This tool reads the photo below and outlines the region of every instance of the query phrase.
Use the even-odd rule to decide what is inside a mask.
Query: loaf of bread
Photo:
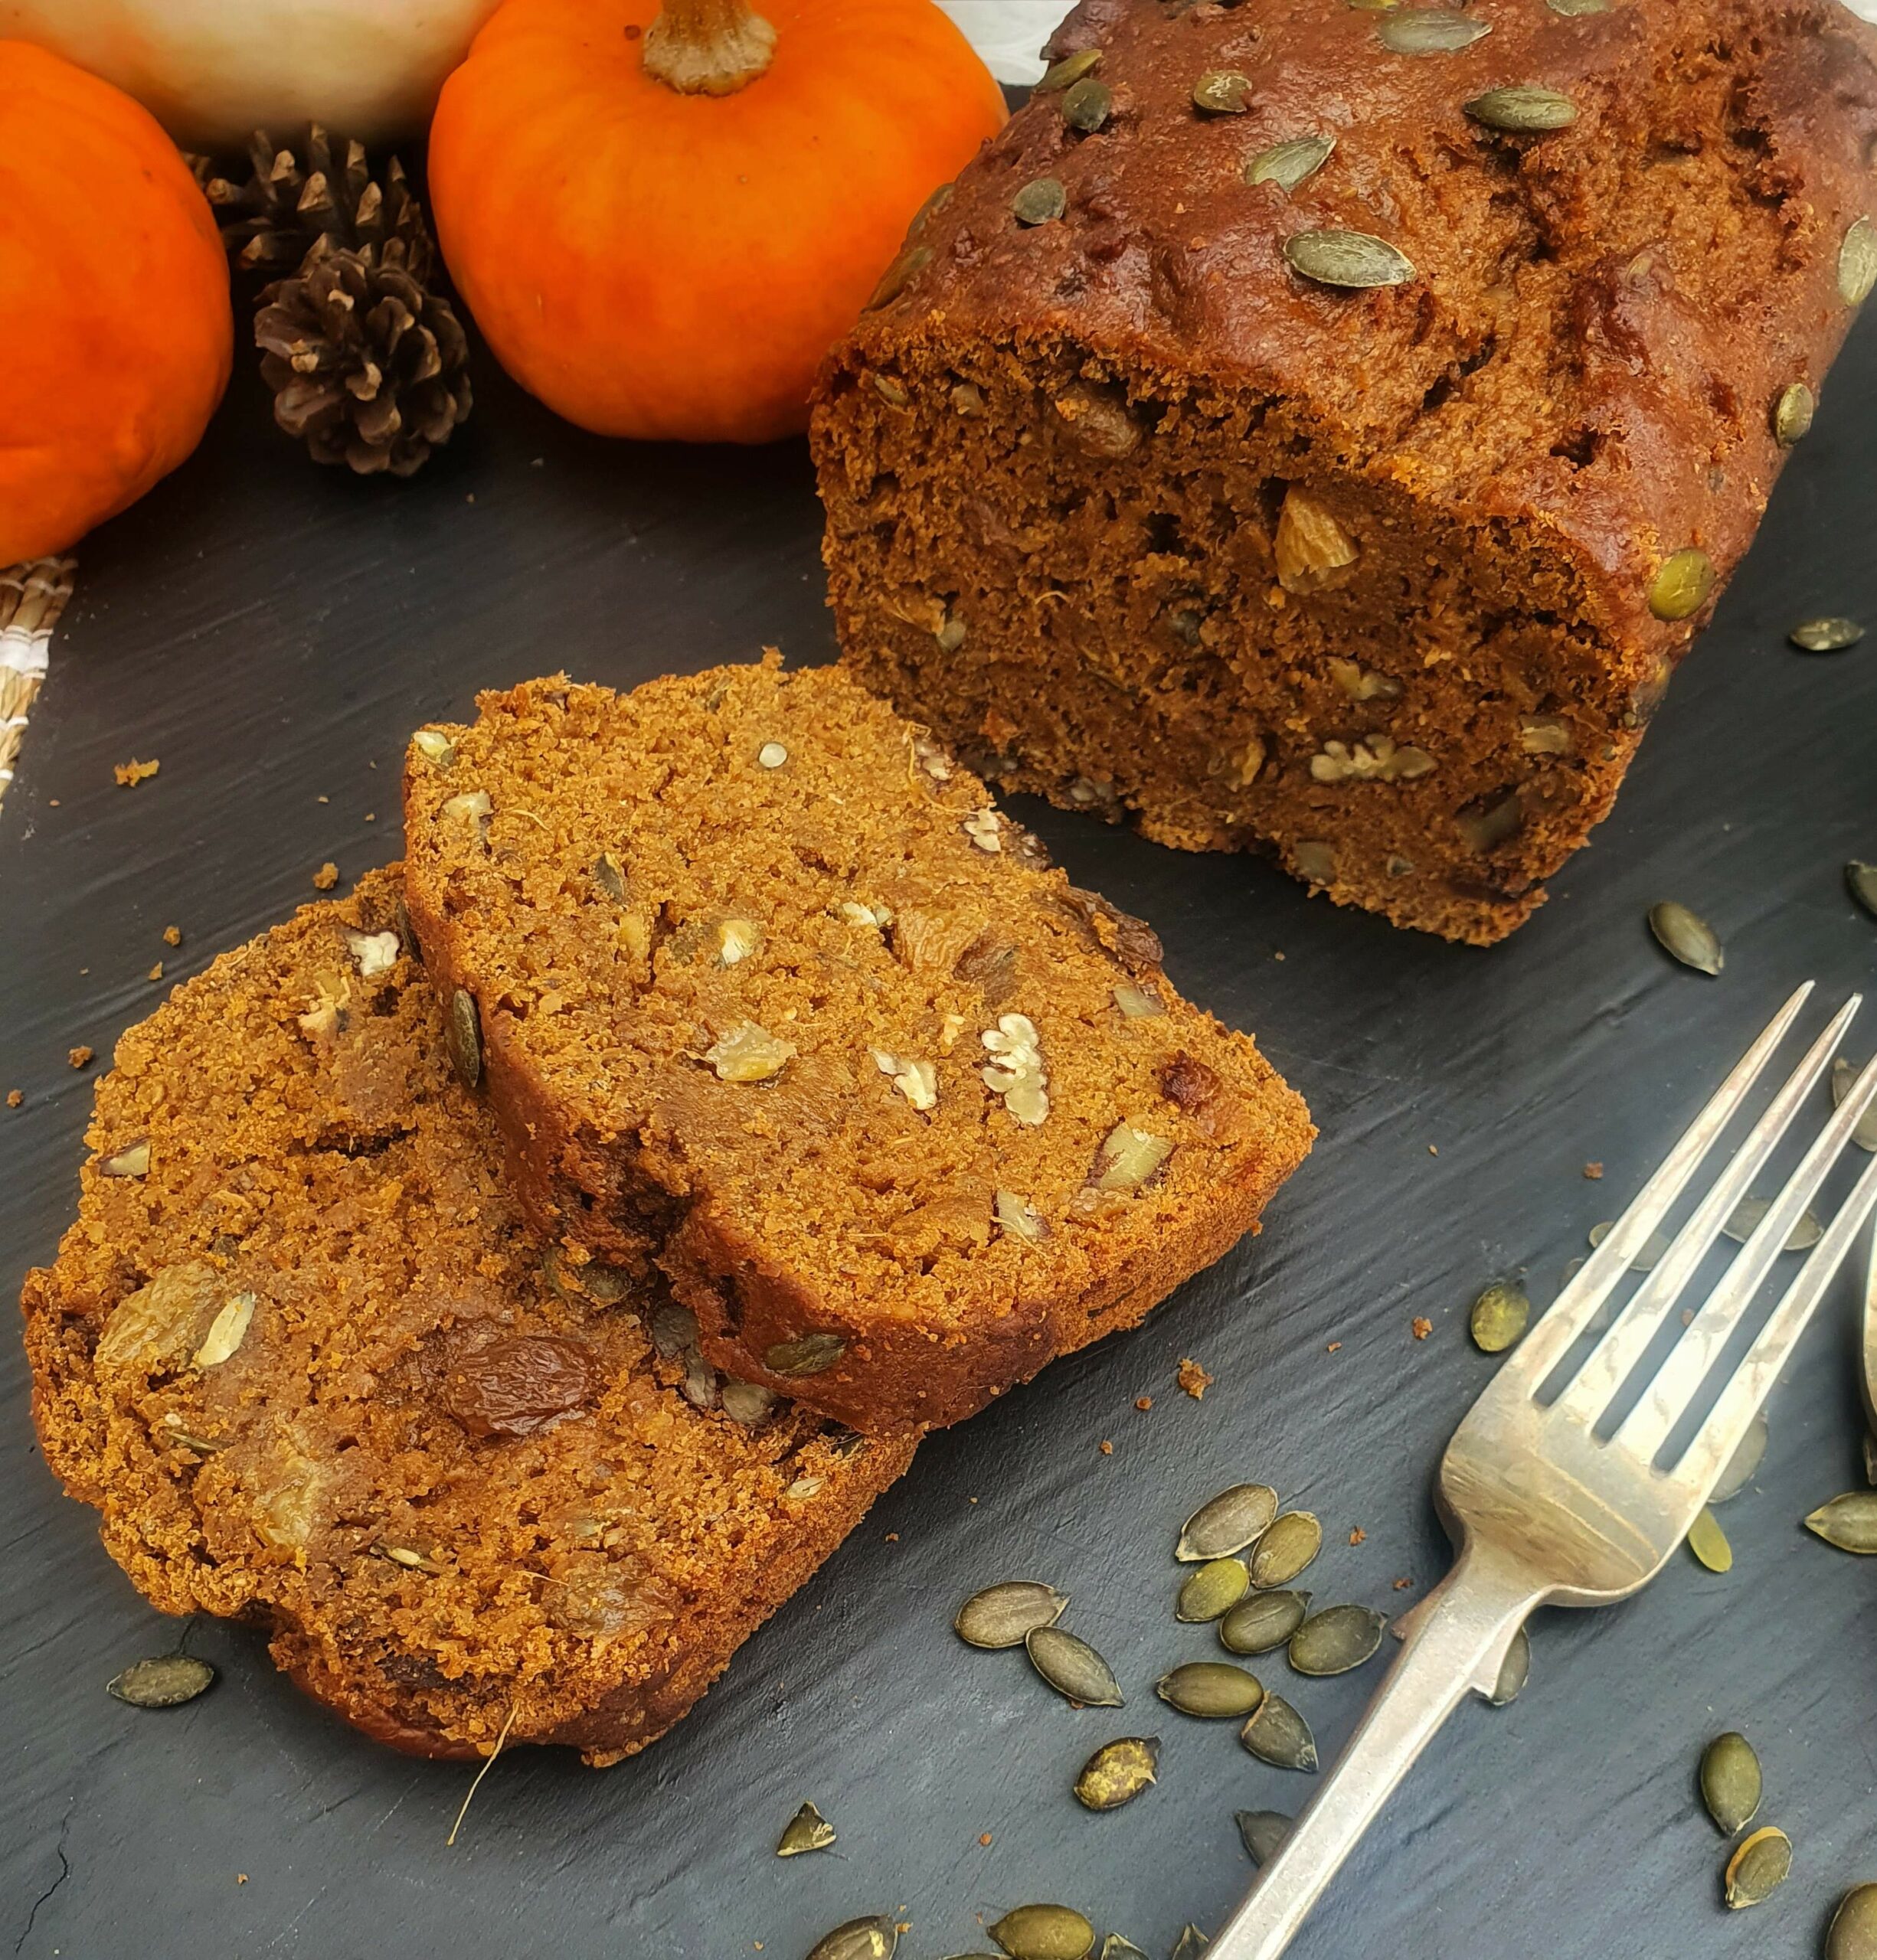
[[[1068,880],[942,750],[835,669],[785,673],[773,662],[652,681],[627,695],[553,679],[483,697],[475,724],[419,730],[406,769],[407,902],[432,975],[449,1004],[466,1076],[480,1081],[510,1141],[516,1186],[544,1232],[634,1269],[660,1269],[701,1324],[705,1355],[735,1377],[798,1397],[857,1429],[894,1433],[959,1420],[1057,1355],[1128,1325],[1244,1234],[1310,1142],[1306,1112],[1251,1042],[1182,1001],[1165,979],[1153,933]]]
[[[600,1763],[640,1749],[685,1713],[757,1625],[807,1578],[911,1459],[910,1439],[862,1439],[764,1390],[722,1380],[696,1351],[695,1322],[665,1295],[532,1238],[502,1178],[500,1138],[484,1105],[454,1079],[437,1005],[405,939],[394,870],[224,956],[118,1043],[114,1069],[99,1083],[79,1216],[51,1268],[29,1275],[23,1304],[43,1452],[70,1492],[100,1510],[105,1544],[143,1595],[166,1612],[221,1614],[265,1626],[276,1660],[304,1687],[374,1737],[417,1754],[471,1756],[507,1740],[569,1743]]]
[[[1055,64],[1029,104],[928,208],[822,381],[814,426],[834,607],[850,671],[944,737],[992,782],[1116,818],[1189,849],[1259,848],[1333,898],[1455,939],[1488,943],[1520,924],[1610,803],[1669,675],[1751,539],[1784,453],[1808,426],[1826,370],[1877,273],[1872,148],[1877,130],[1877,34],[1833,0],[1480,0],[1460,8],[1336,0],[1084,0],[1050,44]]]

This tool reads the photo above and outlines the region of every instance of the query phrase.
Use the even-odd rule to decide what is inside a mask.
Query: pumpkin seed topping
[[[1853,1888],[1840,1903],[1828,1928],[1825,1946],[1826,1960],[1877,1960],[1877,1883],[1865,1883]]]
[[[1784,1882],[1790,1870],[1793,1847],[1783,1831],[1768,1826],[1749,1835],[1735,1851],[1725,1871],[1725,1903],[1729,1909],[1739,1909],[1761,1903]]]
[[[1234,71],[1210,70],[1201,75],[1191,93],[1195,107],[1204,112],[1215,114],[1241,114],[1247,112],[1251,83],[1249,77]]]
[[[624,903],[628,887],[623,869],[616,857],[609,851],[601,853],[591,867],[591,874],[595,884],[604,897],[615,903]]]
[[[1204,1504],[1185,1522],[1174,1555],[1182,1562],[1198,1563],[1240,1553],[1252,1544],[1277,1515],[1278,1500],[1275,1490],[1261,1485],[1241,1484],[1221,1491]]]
[[[1277,1768],[1314,1772],[1319,1765],[1313,1734],[1305,1719],[1290,1704],[1273,1693],[1266,1697],[1240,1731],[1242,1746],[1260,1759]]]
[[[1578,120],[1578,109],[1568,95],[1535,84],[1509,84],[1491,90],[1463,103],[1465,112],[1473,120],[1496,130],[1512,133],[1539,133],[1566,128]]]
[[[1281,1846],[1294,1821],[1289,1815],[1273,1811],[1240,1811],[1234,1815],[1248,1854],[1261,1867],[1270,1862]]]
[[[1874,916],[1877,916],[1877,865],[1853,860],[1846,865],[1846,877],[1848,887],[1853,897],[1862,907]]]
[[[1234,1558],[1220,1558],[1199,1566],[1188,1576],[1179,1588],[1175,1616],[1185,1623],[1208,1623],[1218,1619],[1243,1598],[1252,1581],[1245,1561]]]
[[[895,1922],[883,1916],[866,1916],[844,1922],[822,1936],[809,1952],[806,1960],[892,1960],[898,1936]]]
[[[1806,1527],[1827,1544],[1847,1552],[1867,1555],[1877,1554],[1877,1490],[1860,1490],[1844,1494],[1813,1511],[1804,1521]]]
[[[426,760],[440,769],[447,769],[453,764],[456,755],[455,746],[441,728],[427,727],[417,730],[410,738],[410,745]]]
[[[1414,264],[1395,247],[1370,234],[1336,227],[1300,231],[1287,238],[1283,246],[1285,258],[1297,272],[1318,283],[1346,289],[1365,289],[1404,284],[1416,277]]]
[[[1738,1243],[1745,1243],[1771,1208],[1769,1200],[1750,1197],[1740,1201],[1722,1227],[1723,1235]],[[1782,1249],[1787,1252],[1803,1251],[1816,1245],[1823,1235],[1823,1226],[1815,1213],[1808,1208],[1794,1224]]]
[[[1156,1683],[1156,1694],[1182,1713],[1202,1718],[1242,1718],[1254,1713],[1265,1697],[1262,1684],[1248,1671],[1228,1662],[1192,1662],[1175,1667]]]
[[[826,1848],[836,1842],[836,1833],[812,1802],[804,1802],[784,1830],[775,1850],[777,1857],[788,1857]]]
[[[1113,93],[1106,84],[1089,75],[1071,84],[1064,94],[1061,107],[1064,120],[1072,128],[1084,134],[1098,132],[1107,121],[1113,110]]]
[[[1377,35],[1384,47],[1395,54],[1419,56],[1460,51],[1491,32],[1490,23],[1459,11],[1437,7],[1393,11],[1377,28]]]
[[[1103,59],[1103,50],[1096,46],[1077,51],[1051,64],[1035,85],[1036,93],[1062,91],[1091,73]]]
[[[1666,622],[1678,622],[1692,616],[1708,599],[1716,580],[1714,569],[1706,552],[1691,546],[1674,552],[1661,565],[1648,587],[1648,603],[1653,616]]]
[[[1573,17],[1602,13],[1611,10],[1614,0],[1546,0],[1552,11],[1561,16]]]
[[[1111,1668],[1096,1649],[1071,1633],[1052,1625],[1034,1628],[1025,1636],[1024,1646],[1033,1667],[1045,1683],[1068,1700],[1085,1707],[1120,1707],[1124,1700]]]
[[[1522,1625],[1510,1644],[1493,1690],[1487,1699],[1491,1707],[1503,1707],[1515,1700],[1527,1684],[1530,1672],[1531,1651],[1528,1631]]]
[[[1724,1530],[1711,1509],[1704,1506],[1687,1534],[1686,1542],[1690,1552],[1703,1566],[1718,1575],[1730,1572],[1733,1562],[1732,1550]]]
[[[1279,1515],[1261,1537],[1249,1563],[1252,1583],[1264,1590],[1287,1586],[1313,1562],[1321,1547],[1323,1535],[1321,1523],[1313,1514],[1301,1510]]]
[[[801,1377],[817,1375],[835,1366],[844,1356],[847,1344],[842,1338],[826,1331],[807,1333],[769,1345],[764,1355],[764,1366],[772,1373],[787,1377]]]
[[[1126,1737],[1111,1741],[1094,1752],[1084,1766],[1074,1785],[1074,1795],[1085,1808],[1098,1811],[1115,1809],[1133,1800],[1155,1782],[1159,1750],[1159,1737]]]
[[[992,1936],[1012,1960],[1085,1960],[1094,1948],[1095,1935],[1092,1924],[1081,1913],[1060,1904],[1041,1903],[1022,1906],[1007,1913],[989,1928]]]
[[[1290,1666],[1298,1673],[1313,1677],[1329,1677],[1349,1671],[1370,1659],[1379,1648],[1386,1625],[1385,1616],[1373,1610],[1353,1604],[1329,1607],[1306,1619],[1290,1638],[1287,1651]]]
[[[215,1680],[215,1670],[206,1661],[181,1654],[149,1658],[133,1663],[107,1683],[106,1691],[117,1700],[136,1707],[155,1710],[171,1708],[187,1703],[205,1691]]]
[[[1470,1332],[1475,1344],[1483,1353],[1498,1354],[1510,1348],[1522,1336],[1530,1321],[1531,1302],[1522,1289],[1507,1282],[1496,1282],[1486,1288],[1474,1301],[1470,1315]]]
[[[1306,1616],[1310,1596],[1309,1592],[1282,1590],[1255,1593],[1232,1609],[1219,1624],[1220,1642],[1230,1651],[1244,1655],[1262,1654],[1285,1645]]]
[[[151,1146],[147,1140],[132,1144],[101,1161],[96,1166],[100,1176],[123,1178],[142,1178],[148,1174],[151,1160]]]
[[[882,309],[901,296],[917,275],[933,262],[934,254],[931,247],[919,244],[902,251],[881,278],[862,310],[870,312]]]
[[[1838,266],[1838,280],[1840,293],[1847,305],[1860,305],[1877,285],[1877,230],[1868,216],[1859,216],[1848,229],[1841,247]]]
[[[1660,945],[1681,964],[1709,975],[1718,975],[1724,964],[1724,952],[1716,935],[1705,922],[1687,907],[1675,901],[1663,901],[1652,907],[1647,916],[1650,930]]]
[[[1725,1503],[1739,1494],[1755,1475],[1764,1457],[1769,1436],[1766,1419],[1763,1412],[1754,1416],[1709,1498],[1710,1505]]]
[[[1723,1834],[1730,1838],[1745,1828],[1759,1810],[1764,1782],[1760,1762],[1751,1745],[1737,1732],[1729,1731],[1716,1736],[1703,1751],[1699,1767],[1699,1785],[1702,1800],[1713,1821]]]
[[[1334,137],[1310,136],[1280,142],[1261,152],[1245,165],[1244,175],[1248,186],[1269,181],[1276,183],[1288,194],[1321,168],[1336,148]]]
[[[1802,381],[1789,384],[1777,397],[1773,413],[1773,426],[1777,442],[1784,448],[1794,445],[1811,430],[1817,404],[1813,390]]]
[[[1059,179],[1044,176],[1024,185],[1010,200],[1010,207],[1019,224],[1033,227],[1061,219],[1066,209],[1066,192]]]
[[[1862,624],[1847,618],[1834,616],[1811,619],[1800,622],[1790,630],[1788,637],[1791,645],[1801,650],[1817,654],[1845,651],[1858,644],[1866,635]]]
[[[982,1589],[963,1602],[953,1619],[954,1629],[966,1642],[980,1649],[997,1651],[1019,1646],[1031,1631],[1055,1623],[1069,1602],[1068,1596],[1038,1582],[1006,1581]]]

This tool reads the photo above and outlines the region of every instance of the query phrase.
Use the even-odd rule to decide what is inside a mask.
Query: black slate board
[[[1244,1475],[1270,1480],[1326,1521],[1315,1589],[1398,1609],[1444,1568],[1429,1483],[1441,1446],[1491,1367],[1467,1342],[1465,1307],[1485,1279],[1524,1266],[1539,1304],[1788,989],[1810,975],[1832,1000],[1877,976],[1877,926],[1847,899],[1839,867],[1877,852],[1877,646],[1826,659],[1786,648],[1787,626],[1826,609],[1877,620],[1867,456],[1877,416],[1877,334],[1847,353],[1751,561],[1657,721],[1617,809],[1532,924],[1490,953],[1444,946],[1330,907],[1256,861],[1182,856],[1058,812],[1025,810],[1075,877],[1155,920],[1180,985],[1261,1042],[1312,1103],[1323,1138],[1253,1244],[1188,1287],[1141,1329],[1078,1356],[924,1451],[911,1475],[675,1733],[640,1759],[598,1775],[561,1752],[519,1751],[495,1766],[453,1851],[443,1842],[469,1772],[382,1753],[299,1697],[247,1631],[201,1621],[181,1636],[222,1671],[212,1694],[173,1714],[139,1714],[106,1697],[105,1680],[179,1633],[140,1603],[37,1458],[17,1344],[0,1357],[9,1495],[0,1728],[0,1942],[33,1958],[579,1955],[796,1960],[831,1923],[870,1909],[908,1919],[907,1960],[986,1947],[981,1922],[1029,1898],[1067,1899],[1158,1955],[1188,1918],[1215,1927],[1249,1879],[1233,1809],[1297,1807],[1310,1787],[1153,1702],[1150,1683],[1169,1660],[1216,1653],[1208,1631],[1172,1625],[1172,1532],[1195,1502]],[[828,658],[815,502],[802,449],[703,452],[606,445],[559,425],[485,367],[476,419],[423,477],[400,486],[316,470],[271,429],[258,383],[241,375],[202,453],[140,507],[93,538],[0,834],[0,1076],[28,1099],[0,1117],[0,1285],[50,1256],[71,1209],[90,1088],[65,1051],[112,1041],[155,1001],[149,964],[185,975],[308,899],[322,859],[352,876],[397,851],[397,766],[412,726],[469,712],[476,689],[557,667],[620,685],[780,645],[797,662]],[[1725,1515],[1738,1562],[1724,1579],[1682,1558],[1629,1607],[1540,1619],[1532,1685],[1512,1708],[1460,1711],[1296,1943],[1300,1960],[1809,1955],[1839,1891],[1877,1873],[1877,1571],[1812,1541],[1797,1520],[1858,1477],[1852,1285],[1844,1280],[1776,1398],[1764,1468]],[[947,1629],[958,1597],[1009,1575],[1044,1576],[1075,1595],[1070,1622],[1108,1653],[1130,1696],[1125,1711],[1070,1711],[1011,1656],[970,1653]],[[1799,1847],[1793,1881],[1756,1914],[1721,1909],[1722,1842],[1693,1800],[1699,1747],[1732,1724],[1759,1744],[1774,1819]],[[1081,1813],[1068,1785],[1096,1743],[1143,1730],[1166,1738],[1160,1787],[1113,1816]],[[1643,913],[1673,895],[1709,917],[1728,948],[1718,982],[1673,967],[1646,936]],[[1370,1689],[1370,1674],[1287,1687],[1333,1756]],[[833,1852],[777,1864],[772,1842],[804,1796],[837,1824]],[[1174,1387],[1185,1354],[1218,1376],[1202,1405]],[[111,766],[136,755],[162,771],[134,792],[113,786]]]

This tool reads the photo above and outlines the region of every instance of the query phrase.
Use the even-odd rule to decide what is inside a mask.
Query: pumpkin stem
[[[663,8],[644,36],[643,60],[647,73],[677,92],[724,96],[737,92],[760,76],[770,64],[777,36],[772,24],[753,11],[746,0],[664,0]]]

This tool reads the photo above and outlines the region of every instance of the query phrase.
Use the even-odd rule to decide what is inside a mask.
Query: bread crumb
[[[993,1843],[992,1834],[987,1832],[980,1834],[978,1841],[980,1846],[988,1847]]]
[[[1153,1397],[1144,1395],[1136,1398],[1133,1406],[1136,1410],[1142,1413],[1150,1411],[1153,1405]]]
[[[248,1875],[244,1873],[240,1873],[236,1875],[236,1881],[237,1884],[245,1884],[249,1882]]]
[[[8,1090],[5,1099],[7,1106],[16,1109],[23,1106],[25,1099],[23,1091],[17,1087]]]
[[[162,936],[165,942],[173,948],[179,946],[182,942],[182,934],[180,927],[172,924],[164,927]]]
[[[1425,1340],[1433,1331],[1432,1321],[1424,1317],[1415,1317],[1411,1323],[1411,1331],[1413,1337],[1416,1341]]]
[[[1100,1442],[1098,1447],[1100,1452],[1105,1456],[1111,1456],[1113,1452],[1114,1446],[1111,1440],[1104,1439]]]
[[[90,1065],[95,1057],[95,1051],[90,1046],[80,1044],[72,1047],[68,1051],[68,1063],[74,1070],[83,1070]]]
[[[1182,1357],[1176,1373],[1178,1384],[1185,1393],[1196,1400],[1202,1400],[1208,1388],[1213,1385],[1215,1377],[1205,1370],[1199,1364],[1189,1357]]]
[[[1352,1527],[1348,1541],[1351,1546],[1358,1546],[1365,1542],[1366,1535],[1362,1527]]]
[[[1404,1576],[1395,1579],[1393,1582],[1393,1589],[1399,1591],[1410,1589],[1414,1583],[1411,1576]]]
[[[1427,1146],[1428,1154],[1431,1156],[1437,1157],[1438,1154],[1437,1146],[1431,1144]]]
[[[338,870],[334,861],[328,861],[322,864],[314,874],[312,881],[316,888],[322,891],[329,891],[335,888],[338,880]]]
[[[146,974],[146,981],[152,982],[159,982],[163,978],[164,969],[162,962],[159,960],[154,964]]]
[[[329,797],[325,795],[321,795],[316,797],[316,801],[322,805],[326,805],[329,803]]]
[[[896,1544],[899,1542],[899,1534],[896,1532],[889,1532],[885,1534],[885,1542],[889,1544]]]
[[[1326,1344],[1326,1352],[1333,1354],[1339,1351],[1343,1345],[1342,1341],[1338,1341]]]
[[[113,766],[114,776],[118,786],[133,788],[142,781],[155,775],[160,768],[160,761],[154,758],[146,763],[133,759],[129,762]]]
[[[1604,1165],[1600,1161],[1593,1161],[1587,1162],[1584,1166],[1583,1174],[1587,1180],[1600,1181],[1604,1177]]]

